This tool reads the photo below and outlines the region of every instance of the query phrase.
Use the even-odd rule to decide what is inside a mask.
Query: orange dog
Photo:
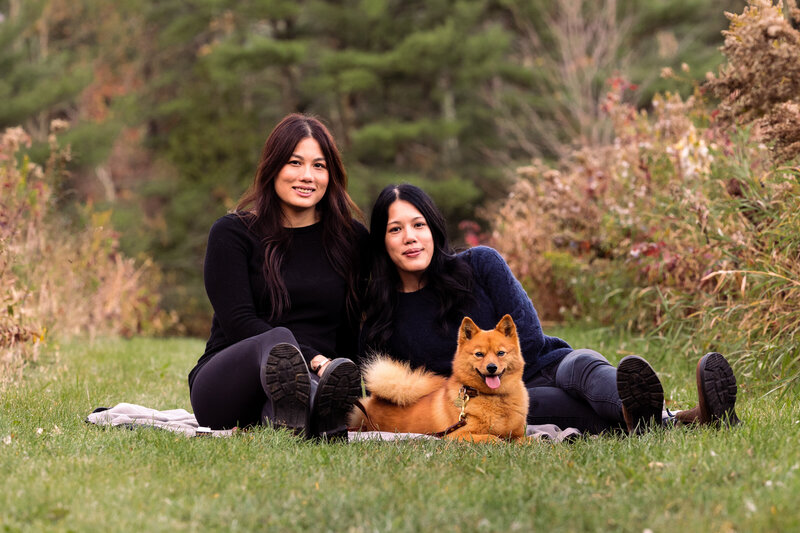
[[[355,408],[350,416],[350,425],[368,430],[437,434],[448,438],[477,441],[496,441],[500,438],[519,439],[525,436],[529,396],[522,380],[524,364],[515,325],[510,315],[505,315],[493,330],[480,330],[469,317],[464,317],[459,331],[458,346],[452,365],[452,374],[449,379],[422,369],[411,370],[408,363],[401,363],[384,356],[372,360],[364,370],[363,375],[371,396],[362,400],[365,413]]]

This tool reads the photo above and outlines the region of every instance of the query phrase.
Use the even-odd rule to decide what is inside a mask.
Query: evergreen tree
[[[0,80],[0,127],[6,127],[25,123],[26,129],[38,139],[45,138],[49,130],[49,118],[54,117],[60,112],[65,113],[68,105],[80,92],[88,82],[87,70],[74,67],[72,54],[68,51],[68,38],[64,35],[54,35],[46,11],[48,3],[43,0],[23,2],[19,0],[8,0],[0,3],[0,13],[2,17],[0,24],[0,71],[4,72]]]
[[[37,144],[31,152],[34,159],[43,162],[49,152],[48,139],[52,119],[62,119],[69,123],[69,130],[59,136],[60,143],[71,145],[72,171],[60,184],[61,190],[57,196],[64,209],[68,210],[72,199],[82,195],[86,185],[81,178],[81,168],[93,168],[107,159],[120,125],[110,117],[93,115],[87,95],[97,83],[94,73],[98,49],[96,41],[96,15],[104,0],[90,0],[78,3],[67,0],[0,0],[0,73],[0,128],[22,124]]]
[[[453,222],[472,213],[474,206],[487,191],[493,188],[496,171],[487,165],[480,150],[492,141],[491,117],[481,100],[480,88],[490,80],[507,49],[509,38],[491,18],[488,1],[406,1],[360,0],[354,1],[312,3],[310,21],[313,35],[324,35],[328,46],[317,56],[314,74],[308,79],[306,88],[318,96],[314,108],[332,118],[337,133],[343,142],[351,175],[354,196],[361,205],[368,205],[382,186],[389,182],[408,181],[423,185],[434,197]]]

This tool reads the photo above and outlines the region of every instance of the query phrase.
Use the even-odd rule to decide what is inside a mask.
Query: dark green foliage
[[[34,146],[30,153],[36,162],[43,164],[50,151],[47,140],[53,118],[70,122],[70,131],[62,136],[62,142],[71,145],[73,155],[71,164],[73,168],[91,168],[106,161],[122,124],[111,117],[101,122],[88,118],[80,102],[93,80],[92,56],[96,55],[97,33],[90,27],[95,21],[98,7],[104,0],[89,0],[63,9],[65,5],[49,0],[0,2],[0,12],[6,17],[0,26],[0,130],[22,124],[33,138]],[[66,194],[73,194],[79,183],[67,178],[62,185]]]
[[[21,3],[16,19],[7,18],[0,26],[0,70],[3,74],[0,78],[0,128],[17,125],[42,112],[67,102],[78,94],[89,81],[88,73],[85,68],[73,68],[71,61],[73,54],[68,50],[57,48],[57,52],[50,54],[38,37],[29,31],[34,22],[41,16],[45,2],[40,0]]]
[[[314,110],[329,117],[349,160],[368,167],[371,174],[403,176],[425,182],[451,182],[457,176],[475,184],[485,181],[487,162],[475,148],[493,136],[490,121],[476,110],[483,104],[478,88],[496,74],[496,68],[507,49],[509,39],[489,17],[489,2],[346,2],[361,9],[336,9],[329,3],[312,3],[311,27],[314,35],[326,34],[326,41],[333,43],[319,58],[314,74],[307,82],[307,89],[318,91]],[[364,178],[370,181],[358,188],[367,193],[368,199],[357,198],[364,206],[387,180]]]

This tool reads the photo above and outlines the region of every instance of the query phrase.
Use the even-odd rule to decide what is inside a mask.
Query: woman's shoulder
[[[482,267],[498,267],[505,265],[505,261],[498,251],[488,246],[482,245],[470,248],[458,254],[459,257],[471,264],[473,268]]]
[[[475,246],[458,255],[469,264],[479,284],[494,283],[509,279],[513,276],[505,260],[497,250],[487,246]]]
[[[351,230],[350,237],[359,248],[362,249],[369,247],[370,243],[370,239],[369,230],[357,219],[353,218],[351,221]]]
[[[362,222],[355,218],[351,218],[350,221],[350,226],[348,230],[351,232],[350,235],[355,237],[359,242],[365,239],[369,239],[369,231]]]
[[[213,224],[209,232],[210,237],[229,235],[249,236],[251,232],[248,220],[249,214],[245,213],[237,213],[229,213],[217,219]]]
[[[351,220],[352,226],[359,237],[369,236],[369,232],[365,225],[358,220],[354,218]]]
[[[246,228],[247,226],[246,220],[251,216],[249,213],[230,212],[220,217],[213,223],[212,227],[235,228]]]

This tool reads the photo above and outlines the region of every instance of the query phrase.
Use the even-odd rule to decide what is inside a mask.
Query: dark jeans
[[[598,352],[587,349],[579,349],[571,352],[560,361],[547,366],[526,382],[530,399],[530,404],[527,420],[528,424],[555,424],[562,428],[573,427],[583,432],[595,434],[624,428],[624,420],[622,414],[622,404],[616,387],[616,369]]]
[[[297,341],[289,329],[278,327],[263,333],[241,341],[224,349],[215,355],[198,370],[190,394],[192,407],[199,424],[214,429],[229,429],[235,427],[245,427],[260,424],[262,420],[271,418],[272,407],[262,386],[260,374],[270,351],[277,343],[288,343],[298,347]],[[312,393],[312,398],[318,382],[316,374],[310,372]]]

